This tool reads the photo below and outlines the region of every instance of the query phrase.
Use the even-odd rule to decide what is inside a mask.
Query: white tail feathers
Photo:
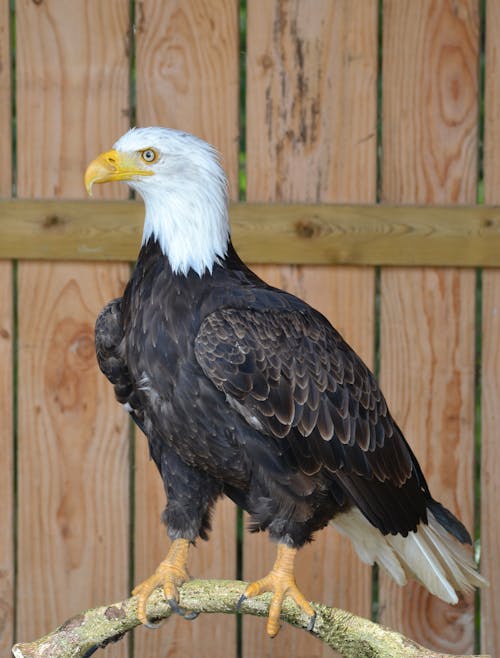
[[[365,518],[359,509],[355,507],[345,513],[341,513],[332,521],[332,525],[351,540],[361,560],[369,564],[377,563],[385,569],[399,585],[404,585],[409,575],[417,579],[432,593],[448,603],[458,603],[458,592],[465,593],[477,587],[486,585],[487,581],[476,571],[472,556],[466,546],[459,543],[444,527],[440,525],[432,513],[428,509],[428,524],[420,523],[416,532],[409,532],[406,538],[401,535],[384,535]]]

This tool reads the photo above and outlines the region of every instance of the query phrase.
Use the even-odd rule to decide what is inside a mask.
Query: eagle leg
[[[294,574],[294,559],[298,550],[279,543],[275,563],[270,573],[263,578],[248,585],[237,606],[239,608],[245,599],[255,596],[267,591],[274,592],[270,606],[267,627],[267,632],[270,637],[275,637],[280,629],[280,618],[283,602],[286,596],[290,596],[309,618],[307,630],[313,630],[316,615],[315,611],[297,587]]]
[[[147,600],[156,587],[161,586],[167,600],[173,611],[190,620],[196,618],[197,613],[183,610],[178,604],[179,596],[178,587],[189,579],[186,566],[188,551],[190,543],[189,539],[175,539],[172,543],[166,557],[155,570],[154,574],[135,587],[132,594],[138,596],[137,611],[138,619],[145,625],[151,628],[156,628],[159,624],[153,624],[147,619],[146,608]]]

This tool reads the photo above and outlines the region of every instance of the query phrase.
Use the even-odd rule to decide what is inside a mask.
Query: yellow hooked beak
[[[121,153],[115,150],[111,150],[101,154],[89,164],[84,177],[85,186],[89,195],[92,196],[92,187],[94,183],[102,183],[114,181],[124,181],[133,179],[138,176],[149,176],[155,173],[149,169],[145,168],[143,164],[140,160],[140,154],[135,154]]]

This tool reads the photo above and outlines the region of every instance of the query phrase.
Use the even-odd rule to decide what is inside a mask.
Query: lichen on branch
[[[31,643],[21,643],[14,646],[12,651],[15,658],[89,658],[94,652],[112,642],[118,640],[140,623],[137,617],[137,598],[133,597],[121,602],[88,610],[68,620],[53,632]],[[317,615],[313,634],[346,658],[444,658],[443,654],[433,652],[420,646],[402,635],[372,622],[339,609],[331,608],[322,604],[312,603]],[[238,601],[247,585],[239,581],[205,580],[193,580],[183,585],[180,591],[180,606],[199,613],[235,613]],[[154,621],[168,618],[172,613],[160,590],[155,590],[148,602],[148,617]],[[286,600],[282,612],[282,620],[298,628],[306,629],[309,620],[293,602]],[[266,594],[244,601],[239,612],[265,617],[268,613],[270,594]],[[467,656],[449,658],[473,658]]]

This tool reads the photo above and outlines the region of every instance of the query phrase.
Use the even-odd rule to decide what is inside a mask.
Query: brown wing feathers
[[[288,441],[302,470],[310,475],[323,467],[333,471],[341,470],[382,481],[389,479],[399,486],[409,478],[412,470],[411,454],[401,434],[390,416],[384,399],[374,377],[360,359],[328,324],[300,311],[268,310],[262,312],[237,309],[225,309],[213,313],[204,320],[195,342],[196,356],[204,372],[222,392],[235,400],[257,419],[265,433]]]

